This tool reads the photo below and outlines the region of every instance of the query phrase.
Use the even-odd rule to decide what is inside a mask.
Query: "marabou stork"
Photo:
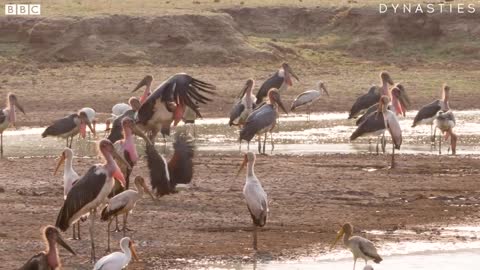
[[[84,139],[86,136],[86,126],[88,126],[91,132],[95,134],[87,115],[85,112],[79,112],[65,117],[55,121],[53,124],[46,128],[42,134],[42,138],[53,136],[57,137],[66,138],[66,147],[71,148],[73,139],[73,137],[79,133]],[[69,142],[69,137],[70,139],[70,145]]]
[[[125,237],[120,240],[120,247],[123,252],[115,252],[101,258],[94,266],[94,270],[115,270],[126,269],[131,260],[132,256],[137,261],[139,261],[136,251],[134,247],[134,242],[129,237]]]
[[[128,215],[133,209],[136,205],[137,201],[143,197],[144,192],[150,195],[155,202],[155,199],[150,191],[147,186],[144,179],[140,176],[137,176],[134,181],[137,190],[128,189],[109,199],[108,205],[104,207],[101,213],[101,221],[108,221],[108,246],[107,251],[110,251],[110,226],[114,216],[124,215],[123,232],[123,236],[125,236],[127,228],[127,223]]]
[[[264,104],[260,107],[254,110],[248,117],[243,127],[240,132],[239,141],[244,140],[248,142],[248,145],[255,135],[258,135],[258,149],[259,153],[262,153],[261,148],[261,135],[265,134],[263,145],[263,154],[265,154],[265,146],[267,138],[267,133],[270,132],[271,136],[272,150],[273,152],[274,146],[272,131],[275,126],[277,121],[278,115],[277,104],[286,114],[287,112],[284,106],[279,93],[277,89],[270,89],[268,94],[269,102]]]
[[[150,136],[152,143],[160,130],[164,138],[170,134],[170,125],[173,123],[175,127],[181,119],[187,106],[194,110],[198,117],[202,117],[195,102],[204,104],[211,99],[203,95],[203,93],[214,94],[215,86],[196,79],[184,73],[180,73],[172,76],[161,84],[147,99],[141,106],[138,112],[138,119],[137,121]],[[144,79],[139,85],[145,84]]]
[[[252,93],[254,86],[254,79],[248,79],[245,85],[238,96],[238,101],[236,101],[230,113],[229,126],[235,125],[242,126],[255,107],[256,98]]]
[[[74,155],[71,149],[66,147],[62,152],[54,172],[54,176],[62,164],[64,163],[64,172],[63,176],[64,186],[64,201],[67,197],[67,194],[71,189],[74,183],[80,178],[73,168],[73,157]],[[80,233],[80,221],[76,223],[77,225],[78,239],[75,233],[75,224],[72,228],[73,234],[73,240],[81,240]]]
[[[63,247],[67,250],[74,255],[76,255],[72,249],[63,239],[58,229],[52,226],[46,226],[43,231],[43,234],[45,242],[46,250],[35,255],[26,262],[19,270],[50,270],[61,269],[61,262],[58,254],[57,243]]]
[[[102,139],[99,143],[99,151],[104,160],[104,164],[98,164],[91,167],[72,187],[60,210],[56,221],[56,225],[60,230],[65,231],[74,223],[86,214],[90,214],[90,228],[91,250],[91,259],[95,262],[94,226],[94,221],[96,218],[96,209],[107,201],[107,198],[113,188],[115,179],[125,185],[125,180],[123,175],[114,159],[115,158],[128,166],[128,163],[121,156],[117,154],[112,143],[106,139]]]
[[[256,103],[261,104],[267,96],[270,89],[275,88],[282,92],[286,90],[290,86],[292,86],[292,76],[298,81],[300,80],[287,63],[283,63],[280,69],[264,82],[261,86],[256,96]]]
[[[187,184],[191,182],[193,175],[193,168],[194,146],[192,141],[185,134],[176,134],[174,144],[173,142],[174,153],[169,162],[167,163],[166,159],[157,152],[153,144],[147,142],[146,147],[147,164],[149,169],[150,174],[151,186],[157,197],[173,193],[175,193],[175,188],[177,184]]]
[[[25,112],[23,108],[19,103],[17,98],[16,95],[12,94],[13,93],[8,93],[7,98],[6,108],[2,109],[0,109],[0,157],[3,157],[3,133],[10,125],[10,124],[14,127],[15,127],[16,115],[16,108],[20,110],[24,115],[26,113]]]
[[[431,142],[434,143],[435,141],[435,130],[433,125],[440,111],[449,111],[449,105],[450,88],[448,85],[444,84],[442,88],[442,98],[434,101],[424,106],[420,109],[415,117],[413,122],[412,127],[417,127],[415,126],[424,124],[431,125]]]
[[[319,100],[322,94],[323,93],[329,96],[329,94],[325,85],[323,81],[318,81],[317,86],[318,86],[318,90],[308,90],[304,92],[297,96],[293,102],[292,101],[291,110],[292,112],[299,107],[304,106],[308,107],[307,108],[307,120],[310,121],[310,106],[318,100]]]
[[[387,109],[390,99],[388,96],[382,96],[380,99],[380,105],[377,111],[370,114],[357,128],[351,135],[350,140],[352,141],[361,136],[378,135],[382,135],[387,128],[392,138],[392,154],[391,167],[394,168],[395,167],[394,156],[395,149],[400,149],[402,141],[402,132],[397,118],[394,112]],[[396,90],[392,92],[394,96],[399,92]],[[377,145],[377,153],[378,151],[378,143]]]
[[[338,233],[334,243],[331,247],[332,249],[343,235],[343,241],[345,246],[352,252],[354,261],[353,269],[355,270],[356,262],[359,257],[365,260],[365,266],[369,260],[373,260],[377,264],[383,260],[377,251],[373,243],[367,239],[359,236],[352,236],[353,232],[353,226],[349,223],[345,223],[342,227]]]
[[[244,155],[244,159],[236,176],[238,176],[247,163],[247,170],[246,181],[243,190],[243,194],[247,204],[247,207],[250,213],[253,223],[253,248],[256,252],[257,248],[257,227],[265,227],[269,210],[268,205],[267,195],[262,186],[259,180],[255,175],[254,170],[255,158],[255,154],[252,152],[248,152]]]

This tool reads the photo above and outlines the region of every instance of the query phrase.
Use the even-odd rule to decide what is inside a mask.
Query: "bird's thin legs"
[[[434,130],[433,121],[431,124],[431,143],[434,144],[435,144],[435,136],[434,132],[436,131],[436,129]]]
[[[75,223],[72,227],[72,233],[73,231],[72,240],[77,240],[76,236],[75,231],[76,224]]]
[[[110,249],[110,236],[111,232],[110,230],[110,226],[113,220],[114,219],[110,219],[108,223],[107,232],[108,237],[107,235],[108,242],[107,247],[107,252],[108,252],[112,251]]]
[[[3,158],[3,132],[1,132],[0,135],[0,158]]]
[[[452,155],[456,155],[456,148],[457,140],[457,136],[454,132],[453,134],[453,130],[450,130],[451,141],[450,144],[452,151]]]
[[[273,153],[275,145],[274,144],[273,136],[273,132],[270,132],[271,142],[272,150],[271,148],[271,153]]]
[[[125,237],[125,232],[128,231],[134,231],[130,229],[127,226],[128,213],[127,213],[125,214],[124,215],[124,220],[123,220],[124,222],[122,230],[123,230],[123,234]]]
[[[442,136],[441,138],[442,134],[440,132],[439,139],[439,155],[441,155],[441,146]]]
[[[382,146],[382,151],[384,155],[386,151],[386,143],[385,132],[383,132],[381,140]]]
[[[247,144],[247,151],[249,151],[249,147],[250,141],[248,141]]]
[[[111,232],[119,232],[121,231],[118,224],[118,216],[115,216],[115,229]]]
[[[392,152],[391,163],[391,167],[392,169],[395,168],[395,159],[394,161],[395,153],[395,145],[392,141]]]
[[[91,216],[90,221],[90,229],[91,247],[91,260],[93,264],[96,260],[95,255],[95,251],[94,234],[94,221],[96,218],[96,212],[95,210],[91,210],[90,213]]]
[[[263,149],[263,154],[267,153],[266,152],[266,149],[265,149],[268,133],[266,133],[264,134]]]
[[[307,106],[307,122],[310,122],[310,106]]]
[[[69,137],[67,137],[66,140],[66,146],[68,149],[69,145]]]
[[[71,136],[70,141],[70,143],[68,147],[71,149],[72,147],[73,138],[75,137]]]
[[[262,154],[261,149],[261,136],[257,136],[258,146],[258,150],[259,154]]]
[[[195,141],[197,136],[196,135],[196,126],[194,122],[193,125],[193,133]]]
[[[355,270],[356,262],[357,258],[354,258],[354,261],[353,270]]]
[[[257,227],[254,223],[253,228],[253,248],[256,252],[257,250]]]
[[[80,229],[80,221],[77,221],[77,227],[78,225],[77,230],[77,239],[80,240],[81,240]]]

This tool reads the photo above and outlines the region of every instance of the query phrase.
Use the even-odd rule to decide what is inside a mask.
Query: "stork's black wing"
[[[4,110],[0,109],[0,124],[2,124],[6,119],[6,114],[2,111]]]
[[[72,114],[70,115],[55,121],[53,124],[46,128],[44,132],[42,133],[42,137],[53,136],[57,136],[68,132],[75,128],[76,128],[75,118],[79,116],[76,114]]]
[[[274,88],[279,89],[281,86],[284,80],[285,79],[279,76],[279,72],[278,71],[274,74],[262,84],[256,96],[257,99],[256,102],[258,104],[262,103],[264,98],[267,96],[268,92],[271,88]]]
[[[72,187],[68,194],[60,211],[57,217],[56,226],[63,231],[65,231],[69,228],[69,224],[75,222],[75,220],[70,220],[76,213],[90,202],[94,200],[99,194],[106,181],[106,174],[96,174],[97,165],[90,168],[85,175],[80,178]]]
[[[162,196],[171,193],[172,189],[170,183],[170,179],[168,173],[168,169],[167,164],[165,160],[156,150],[153,144],[147,143],[146,147],[147,165],[149,169],[151,183],[152,189],[158,196]]]
[[[378,102],[380,98],[379,88],[377,86],[373,86],[369,89],[368,93],[363,95],[359,97],[351,107],[348,119],[350,119],[354,118],[363,110],[367,109]]]
[[[365,134],[366,134],[378,131],[386,128],[385,125],[384,116],[383,118],[383,113],[379,112],[371,112],[367,117],[364,122],[362,122],[352,134],[350,138],[351,142],[352,141],[361,136]]]
[[[191,140],[189,140],[187,136],[183,135],[176,135],[175,141],[173,145],[174,150],[174,154],[168,163],[168,168],[171,181],[171,187],[174,188],[178,184],[187,184],[191,182],[193,175],[193,166],[194,146]]]
[[[212,99],[205,96],[204,93],[210,94],[214,94],[215,86],[211,84],[204,82],[182,73],[183,74],[176,74],[165,81],[150,95],[140,108],[138,114],[138,122],[144,124],[153,117],[155,103],[159,99],[163,102],[180,102],[180,104],[184,104],[194,110],[198,117],[202,117],[198,109],[197,102],[204,104]]]
[[[230,113],[229,127],[230,126],[232,126],[234,121],[238,118],[239,118],[242,113],[245,109],[245,106],[239,100],[233,107]]]
[[[369,115],[373,112],[377,111],[378,109],[378,103],[376,103],[368,108],[362,116],[357,119],[356,124],[358,126],[363,122],[364,122],[368,115]]]
[[[413,122],[412,127],[414,127],[421,121],[425,119],[432,118],[436,116],[437,114],[441,109],[440,100],[436,100],[424,106],[420,109],[415,117]]]
[[[121,115],[115,118],[112,124],[112,127],[109,135],[108,138],[112,143],[114,143],[119,140],[123,139],[122,124],[121,125],[122,120],[126,117],[131,117],[129,118],[134,119],[135,115],[135,111],[131,110],[127,110]]]
[[[42,252],[40,253],[35,255],[28,260],[19,270],[36,270],[51,269],[48,263],[47,256]]]
[[[240,140],[250,141],[255,135],[259,131],[263,129],[276,122],[277,113],[274,107],[270,104],[266,104],[252,112],[247,119],[245,124],[240,132]]]

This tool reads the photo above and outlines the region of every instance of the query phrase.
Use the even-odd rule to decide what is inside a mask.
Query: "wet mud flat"
[[[258,156],[255,170],[269,196],[270,214],[267,225],[259,234],[259,256],[262,261],[292,259],[313,254],[325,253],[340,225],[348,221],[355,225],[357,234],[373,230],[387,231],[412,230],[417,233],[384,235],[371,233],[366,236],[381,245],[385,241],[436,241],[440,236],[436,232],[442,226],[453,224],[473,224],[478,217],[480,195],[478,179],[480,160],[475,156],[398,155],[396,169],[389,169],[389,155],[354,154],[284,155],[279,154],[272,156]],[[196,268],[202,260],[209,260],[246,263],[250,262],[253,254],[251,247],[251,221],[241,192],[245,176],[234,177],[242,158],[238,153],[222,153],[199,152],[195,158],[195,171],[193,184],[181,189],[179,193],[161,198],[155,203],[145,196],[129,218],[129,227],[135,230],[129,234],[137,243],[141,262],[132,264],[130,269]],[[52,175],[56,161],[54,157],[0,159],[0,167],[5,168],[0,176],[0,206],[1,210],[0,256],[6,269],[15,269],[44,247],[39,232],[42,226],[54,223],[63,199],[62,177]],[[90,269],[88,223],[82,225],[82,241],[68,241],[79,256],[74,257],[60,250],[65,269]],[[106,223],[96,220],[96,239],[98,256],[102,256],[106,246]],[[97,158],[86,157],[74,159],[74,167],[80,175],[92,164],[98,162]],[[141,175],[149,179],[145,161],[141,160],[134,169],[133,176]],[[451,237],[447,241],[462,242],[469,238]],[[122,237],[121,233],[113,233],[113,244]],[[63,234],[68,238],[72,231]]]

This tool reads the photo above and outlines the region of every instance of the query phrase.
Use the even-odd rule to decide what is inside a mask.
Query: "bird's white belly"
[[[437,120],[436,122],[436,126],[442,131],[446,131],[454,127],[455,127],[455,122],[450,120]]]
[[[436,115],[434,116],[433,117],[420,120],[417,125],[432,125],[437,116]]]

